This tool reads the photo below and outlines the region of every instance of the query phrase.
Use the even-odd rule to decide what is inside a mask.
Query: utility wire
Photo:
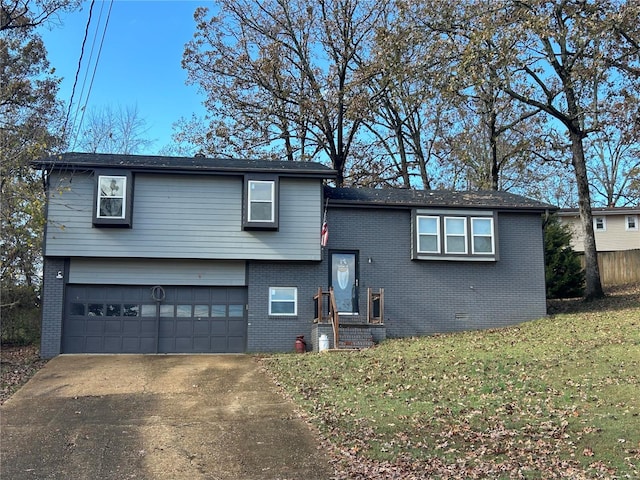
[[[90,5],[89,14],[84,37],[81,48],[81,51],[76,72],[70,100],[68,109],[67,113],[63,127],[63,138],[66,138],[69,119],[71,115],[71,111],[73,103],[76,88],[84,54],[84,50],[86,42],[91,21],[92,12],[96,0],[92,0]]]
[[[97,69],[99,62],[104,41],[110,18],[112,8],[113,4],[113,0],[111,0],[105,23],[103,30],[101,39],[92,74],[88,90],[81,116],[80,121],[77,127],[76,134],[73,145],[74,149],[77,142],[83,122],[90,96]],[[83,91],[84,89],[84,83],[83,85]]]
[[[98,36],[97,33],[101,23],[102,15],[104,8],[104,2],[101,2],[101,6],[99,14],[93,34],[93,39],[88,59],[85,63],[86,63],[82,86],[79,97],[78,106],[75,111],[71,125],[73,126],[70,136],[77,135],[77,119],[82,107],[85,88],[87,81],[89,69],[92,63],[96,42]]]

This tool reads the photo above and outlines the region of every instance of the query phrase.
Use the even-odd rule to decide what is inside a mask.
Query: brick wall
[[[40,355],[44,358],[50,358],[60,354],[62,327],[62,322],[64,299],[64,289],[67,276],[67,272],[65,259],[51,258],[45,258],[43,268],[43,277],[41,333],[41,340]],[[56,278],[60,271],[64,278]]]
[[[327,282],[327,268],[325,263],[315,262],[250,262],[248,266],[248,332],[247,351],[252,352],[272,352],[277,351],[282,352],[293,351],[297,335],[304,335],[307,342],[307,349],[311,351],[311,331],[315,311],[313,297],[317,292],[318,288]],[[296,317],[274,316],[268,316],[269,288],[277,286],[288,287],[297,287],[298,304]]]
[[[313,298],[319,286],[328,288],[329,254],[330,249],[359,251],[360,295],[361,313],[366,313],[366,287],[385,288],[384,311],[387,338],[401,337],[454,331],[500,327],[542,317],[546,314],[542,229],[540,215],[500,213],[497,222],[500,258],[495,262],[411,260],[410,210],[333,208],[329,211],[328,220],[330,232],[328,247],[324,250],[322,263],[289,263],[251,262],[249,266],[249,306],[248,351],[293,351],[296,335],[305,335],[309,350],[317,348],[318,329],[312,331],[314,312]],[[298,286],[298,314],[296,318],[268,317],[268,291],[270,286]]]

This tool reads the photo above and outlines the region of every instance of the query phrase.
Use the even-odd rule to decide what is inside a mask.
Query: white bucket
[[[326,334],[322,334],[319,338],[319,350],[320,352],[325,351],[329,349],[329,340]]]

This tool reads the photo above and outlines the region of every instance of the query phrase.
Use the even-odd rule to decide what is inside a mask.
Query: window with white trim
[[[435,216],[417,216],[417,249],[419,253],[440,253],[440,226],[439,217]]]
[[[627,215],[625,219],[625,227],[626,231],[638,231],[638,216],[636,215]]]
[[[297,287],[269,287],[269,316],[297,316]]]
[[[132,193],[132,176],[130,172],[122,173],[96,172],[96,180],[95,207],[93,217],[93,222],[94,226],[104,226],[131,227]]]
[[[274,176],[245,176],[243,219],[243,229],[255,229],[278,230],[278,178]]]
[[[471,234],[472,240],[471,244],[472,250],[472,254],[493,254],[495,250],[493,226],[493,218],[471,218]]]
[[[248,203],[249,207],[248,212],[248,222],[268,222],[270,223],[274,221],[275,191],[275,183],[272,181],[267,181],[249,180]]]
[[[467,219],[464,217],[444,217],[444,224],[445,246],[445,254],[467,254]]]
[[[414,210],[414,238],[412,258],[420,260],[476,260],[493,261],[497,260],[496,217],[492,211],[482,211],[475,215],[470,210],[468,214],[460,214],[452,210],[441,215],[435,214],[426,210]]]
[[[594,220],[594,229],[597,231],[606,231],[606,218],[601,216],[602,217],[595,217]]]

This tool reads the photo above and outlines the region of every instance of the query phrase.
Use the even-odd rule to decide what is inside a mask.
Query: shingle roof
[[[485,208],[509,210],[531,210],[535,211],[556,210],[555,206],[503,191],[462,191],[395,189],[389,188],[382,189],[364,188],[337,188],[325,187],[325,195],[329,200],[329,205],[351,205],[399,207],[475,208]]]
[[[42,168],[86,168],[90,169],[99,168],[109,169],[116,168],[130,169],[136,171],[164,171],[197,173],[248,173],[255,172],[310,176],[325,178],[335,178],[336,171],[321,164],[313,162],[297,162],[239,159],[195,157],[183,157],[107,154],[81,153],[66,153],[59,155],[51,156],[33,162],[34,166]]]

